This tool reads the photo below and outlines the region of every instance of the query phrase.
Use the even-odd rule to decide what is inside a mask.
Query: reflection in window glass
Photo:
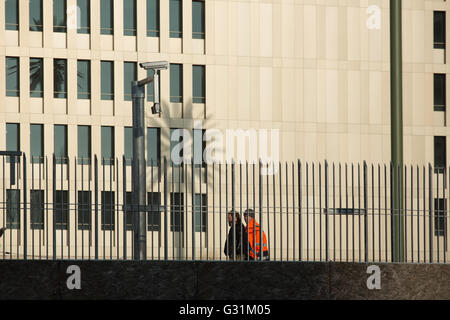
[[[43,31],[43,25],[42,4],[42,0],[29,0],[29,30],[32,31]]]
[[[53,31],[56,32],[60,32],[65,33],[67,28],[66,19],[66,10],[67,12],[66,4],[66,0],[53,0]]]
[[[53,72],[54,70],[54,98],[61,98],[66,99],[67,97],[67,60],[65,59],[54,59]]]
[[[90,61],[86,60],[78,60],[77,64],[78,68],[78,72],[77,76],[78,82],[78,99],[90,99],[91,97],[91,83],[90,76],[91,78],[90,67]]]
[[[15,97],[19,97],[20,93],[19,78],[20,71],[19,70],[19,58],[13,57],[6,57],[5,69],[6,77],[6,96]]]
[[[18,3],[19,5],[19,0],[6,0],[5,5],[5,29],[8,30],[19,30],[19,10]]]
[[[78,16],[78,33],[83,34],[89,34],[90,32],[90,0],[77,0],[78,12],[80,16],[79,18]]]
[[[43,83],[44,70],[43,63],[43,59],[41,58],[30,58],[30,97],[35,97],[42,98],[43,96],[43,92],[44,88]]]

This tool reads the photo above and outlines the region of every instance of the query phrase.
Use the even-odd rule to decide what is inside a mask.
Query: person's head
[[[240,221],[240,216],[239,212],[235,211],[236,210],[231,210],[230,212],[229,210],[227,217],[228,215],[228,223],[231,227],[233,220],[233,214],[235,219],[235,223],[241,222]]]
[[[244,217],[246,224],[250,223],[248,222],[255,218],[255,211],[252,209],[246,209],[244,213]]]

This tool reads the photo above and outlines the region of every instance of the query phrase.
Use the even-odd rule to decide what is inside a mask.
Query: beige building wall
[[[21,150],[30,153],[30,123],[44,123],[45,139],[45,155],[51,156],[53,152],[53,124],[68,124],[68,153],[70,158],[77,156],[77,125],[91,125],[92,155],[101,155],[101,125],[115,126],[115,155],[120,158],[124,151],[124,126],[132,126],[131,102],[124,101],[123,64],[126,60],[138,62],[161,60],[183,64],[183,103],[170,103],[170,80],[168,71],[162,71],[161,88],[162,116],[151,115],[149,102],[146,107],[146,126],[161,128],[161,154],[169,158],[169,128],[194,128],[195,122],[205,128],[226,129],[279,129],[280,161],[310,161],[389,163],[390,157],[390,101],[389,0],[383,0],[206,0],[206,40],[192,39],[192,8],[190,0],[183,0],[183,39],[169,38],[169,1],[160,0],[160,38],[146,37],[146,1],[137,0],[137,37],[123,36],[123,1],[114,1],[114,36],[100,35],[100,1],[91,1],[91,35],[81,35],[74,29],[68,29],[67,33],[53,33],[52,2],[44,0],[44,32],[28,32],[28,1],[20,1],[20,31],[5,31],[5,1],[0,2],[0,135],[0,150],[6,149],[5,124],[11,122],[20,123]],[[433,136],[448,136],[448,112],[433,112],[433,73],[448,73],[449,51],[433,49],[433,10],[450,10],[450,3],[439,0],[405,0],[403,4],[403,42],[404,76],[403,80],[404,164],[425,164],[434,162]],[[66,100],[53,99],[53,82],[52,61],[55,57],[68,59],[68,96]],[[44,95],[42,99],[29,97],[29,57],[42,57],[44,61]],[[20,98],[5,97],[5,57],[20,57]],[[113,60],[115,76],[114,101],[101,101],[100,96],[100,64],[101,60]],[[91,100],[77,100],[77,59],[91,60]],[[206,65],[206,104],[192,104],[192,68],[194,64]],[[370,29],[367,24],[372,15],[367,11],[370,5],[380,7],[380,28]],[[144,78],[147,73],[139,68],[138,79]],[[68,6],[77,4],[75,0],[68,0]]]

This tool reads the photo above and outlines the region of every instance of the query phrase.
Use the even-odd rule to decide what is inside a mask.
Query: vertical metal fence
[[[244,241],[240,248],[229,251],[225,244],[229,232],[228,213],[233,209],[241,215],[247,209],[255,210],[255,219],[264,233],[259,233],[260,239],[252,239],[261,243],[266,235],[270,261],[320,261],[391,262],[393,245],[404,246],[404,261],[410,263],[448,263],[449,244],[448,183],[450,179],[445,168],[434,168],[430,165],[405,166],[399,171],[389,164],[356,164],[295,162],[271,164],[230,163],[204,164],[184,163],[176,166],[164,158],[160,164],[147,162],[146,255],[147,260],[202,260],[221,261],[252,259],[244,255],[252,245]],[[25,154],[0,153],[0,212],[1,218],[0,257],[4,259],[111,259],[128,260],[133,258],[135,216],[139,209],[132,201],[131,159],[87,159],[46,157],[28,159]],[[395,171],[403,182],[402,209],[392,210],[392,184]],[[243,221],[231,235],[235,242],[245,238],[246,225]],[[392,221],[396,216],[402,219],[403,233],[392,232]],[[394,234],[400,234],[398,239],[393,238]]]

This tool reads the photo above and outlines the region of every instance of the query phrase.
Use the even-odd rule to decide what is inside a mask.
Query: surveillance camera
[[[155,103],[152,107],[151,110],[153,115],[154,114],[160,114],[162,112],[161,107],[159,103]]]
[[[169,64],[168,61],[159,61],[155,62],[151,62],[139,63],[140,67],[146,70],[151,70],[149,69],[156,70],[163,70],[168,69]]]

